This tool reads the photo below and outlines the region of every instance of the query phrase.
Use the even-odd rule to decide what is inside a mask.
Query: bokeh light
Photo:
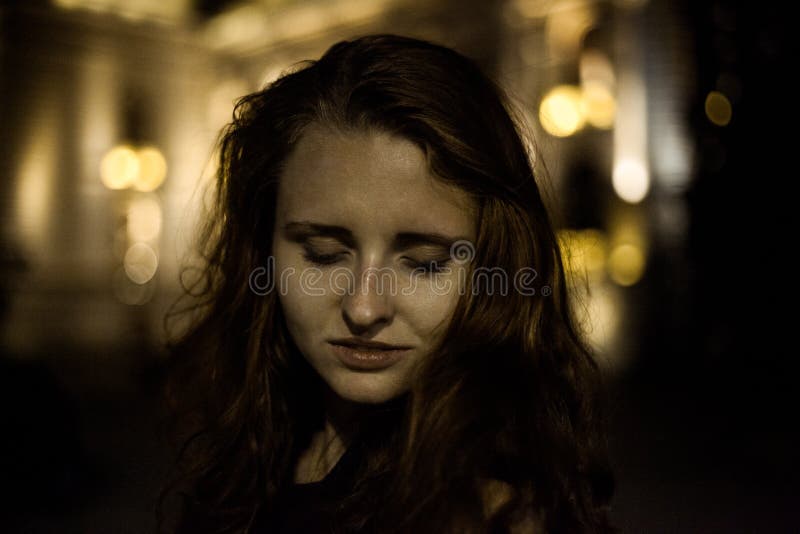
[[[106,187],[116,190],[130,187],[136,180],[140,170],[140,160],[134,148],[128,145],[120,145],[109,150],[101,160],[100,169],[101,180]]]
[[[624,316],[623,311],[623,303],[619,288],[611,284],[593,284],[583,287],[578,286],[572,293],[572,301],[576,322],[594,350],[597,363],[604,368],[610,370],[618,370],[624,366],[625,362],[620,351],[615,346],[618,342],[620,327],[620,323]]]
[[[565,270],[570,274],[581,276],[585,274],[594,277],[602,274],[605,268],[607,249],[607,239],[604,233],[597,229],[569,230],[558,230],[558,239],[562,254]]]
[[[167,166],[165,158],[157,148],[153,147],[144,147],[137,152],[139,163],[139,171],[132,185],[135,190],[147,192],[153,191],[161,185],[166,177],[167,173]]]
[[[585,49],[581,54],[579,61],[579,70],[581,82],[584,85],[591,83],[598,83],[604,86],[610,91],[616,86],[616,78],[611,62],[606,54],[596,49]]]
[[[155,191],[164,181],[167,174],[167,163],[160,150],[156,147],[148,146],[138,149],[128,145],[119,145],[108,151],[101,161],[100,169],[101,181],[108,189],[118,190],[130,188],[145,192]]]
[[[639,281],[644,273],[645,259],[643,251],[638,247],[632,244],[623,244],[614,248],[609,255],[608,266],[609,276],[613,281],[622,286],[629,286],[633,285]]]
[[[587,122],[594,127],[602,129],[609,129],[613,127],[616,113],[616,101],[614,96],[606,85],[596,82],[588,82],[583,85],[582,92],[582,108]]]
[[[143,195],[132,200],[128,208],[127,215],[127,228],[128,236],[131,242],[148,241],[154,240],[160,233],[162,221],[162,214],[161,207],[155,195]]]
[[[649,173],[644,163],[640,161],[628,158],[620,161],[616,164],[613,170],[612,181],[614,190],[619,197],[625,201],[633,204],[641,202],[647,194],[650,186],[650,180]]]
[[[572,0],[570,1],[553,3],[547,15],[545,23],[545,34],[550,53],[557,57],[574,57],[578,52],[586,34],[594,25],[597,20],[597,11],[594,3],[583,0]]]
[[[570,85],[559,85],[550,90],[541,101],[539,111],[539,117],[542,127],[550,134],[557,137],[566,137],[572,135],[584,126],[585,121],[582,92],[578,87]]]
[[[155,274],[158,266],[158,259],[153,249],[148,245],[144,243],[135,243],[127,250],[124,260],[124,270],[130,280],[138,284],[144,284],[151,280]]]
[[[172,0],[166,1],[148,0],[51,0],[56,7],[70,10],[79,9],[97,13],[112,14],[123,18],[131,22],[138,22],[146,20],[159,23],[175,23],[186,18],[190,13],[192,5],[191,0]]]
[[[725,126],[730,123],[732,116],[732,106],[728,98],[722,93],[718,91],[710,91],[705,100],[705,112],[709,120],[714,124],[720,126]]]

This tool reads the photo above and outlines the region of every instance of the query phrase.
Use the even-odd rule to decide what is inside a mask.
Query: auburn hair
[[[477,232],[469,272],[504,272],[513,286],[504,292],[485,287],[486,277],[469,276],[440,347],[407,393],[370,411],[359,440],[361,461],[353,491],[336,506],[338,532],[502,532],[532,516],[548,533],[613,532],[607,513],[614,486],[606,450],[598,367],[574,323],[559,247],[534,171],[522,126],[503,91],[472,60],[449,48],[413,38],[383,34],[338,42],[318,60],[304,62],[260,91],[239,99],[231,122],[222,133],[214,195],[197,238],[203,267],[167,318],[188,320],[170,342],[171,365],[167,396],[182,442],[174,478],[159,500],[166,511],[172,495],[182,495],[182,505],[171,523],[165,511],[159,521],[162,532],[247,533],[257,514],[269,514],[291,479],[298,454],[322,419],[321,380],[303,359],[287,330],[276,293],[254,291],[250,283],[253,270],[269,263],[277,192],[283,164],[308,125],[315,122],[343,130],[384,131],[411,140],[423,150],[433,176],[470,194],[477,207]],[[498,512],[485,518],[479,480],[499,480],[511,491]],[[525,288],[518,287],[516,273],[527,273]]]

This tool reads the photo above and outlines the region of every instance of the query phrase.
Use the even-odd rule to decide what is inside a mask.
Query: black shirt
[[[350,492],[358,463],[357,447],[351,444],[328,474],[321,480],[314,482],[290,485],[279,500],[274,514],[270,517],[260,514],[256,521],[252,530],[253,534],[265,534],[326,533],[330,531],[334,513],[341,499]]]

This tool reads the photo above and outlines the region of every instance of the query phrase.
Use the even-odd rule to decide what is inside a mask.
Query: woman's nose
[[[393,277],[393,272],[389,268],[380,269],[369,267],[354,272],[354,279],[349,291],[344,295],[342,302],[342,311],[346,322],[351,329],[362,333],[375,325],[388,323],[393,315],[393,292],[396,288],[396,281]]]

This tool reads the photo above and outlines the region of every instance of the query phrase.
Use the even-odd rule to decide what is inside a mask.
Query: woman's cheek
[[[418,285],[415,291],[407,297],[406,304],[413,312],[412,316],[416,318],[417,325],[427,330],[432,331],[450,318],[458,301],[459,294],[456,288],[451,287],[448,292],[446,285],[440,282],[437,286],[427,286]]]

